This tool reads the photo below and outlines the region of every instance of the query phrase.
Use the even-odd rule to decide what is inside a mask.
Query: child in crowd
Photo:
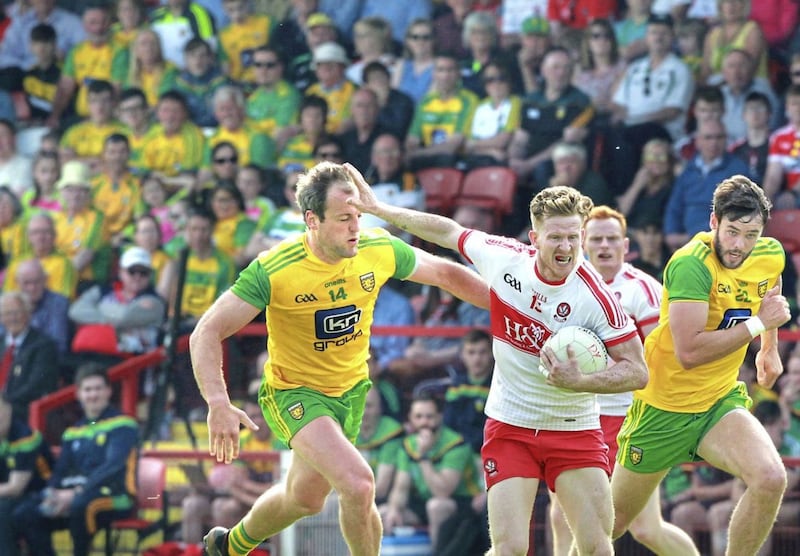
[[[276,208],[272,200],[262,195],[265,188],[264,171],[254,164],[249,164],[240,168],[236,175],[235,182],[245,202],[245,212],[248,218],[257,222],[257,229],[261,229],[274,212]]]
[[[55,185],[60,176],[60,165],[57,153],[50,151],[40,151],[34,159],[32,171],[34,188],[26,191],[22,198],[23,205],[32,209],[39,209],[53,212],[61,210],[62,206]]]
[[[167,244],[174,236],[176,231],[169,217],[170,208],[167,204],[167,192],[165,186],[157,176],[149,175],[142,180],[141,187],[142,199],[147,213],[151,215],[158,221],[161,232],[162,243]]]
[[[30,48],[35,58],[34,66],[25,71],[23,79],[23,89],[26,99],[31,111],[31,118],[37,121],[46,119],[50,114],[58,83],[61,73],[57,58],[55,29],[50,24],[42,23],[33,27],[30,36]]]
[[[703,55],[703,46],[707,27],[701,20],[695,19],[687,19],[677,25],[676,32],[679,55],[683,61],[689,66],[696,83],[701,83],[700,77]]]
[[[186,44],[184,51],[185,69],[179,73],[175,80],[175,89],[185,96],[189,109],[190,120],[200,127],[216,127],[218,123],[215,117],[212,103],[213,95],[217,88],[227,83],[227,79],[215,62],[214,53],[210,45],[201,38],[193,38]]]

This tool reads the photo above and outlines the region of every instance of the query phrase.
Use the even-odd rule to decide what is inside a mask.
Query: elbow
[[[646,387],[649,381],[649,374],[647,368],[643,366],[642,372],[639,373],[636,381],[633,388],[634,390],[638,390],[642,389]]]
[[[690,370],[694,368],[703,363],[703,361],[694,353],[690,351],[676,349],[676,357],[682,368],[686,370]]]

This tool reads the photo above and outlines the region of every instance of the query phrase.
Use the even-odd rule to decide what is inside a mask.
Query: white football
[[[542,348],[549,347],[554,350],[556,357],[562,361],[568,360],[567,346],[571,346],[573,354],[578,364],[579,369],[585,374],[591,374],[605,369],[608,364],[608,353],[602,341],[592,330],[579,326],[567,326],[556,331],[545,343]],[[550,372],[541,364],[539,369],[546,377]]]

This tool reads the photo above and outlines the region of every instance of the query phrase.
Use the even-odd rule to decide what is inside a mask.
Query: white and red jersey
[[[536,249],[515,240],[468,230],[459,239],[459,250],[476,268],[489,285],[491,300],[491,328],[495,365],[491,388],[485,408],[486,415],[503,423],[532,429],[562,431],[599,429],[599,416],[596,395],[592,393],[576,392],[549,385],[539,369],[541,347],[552,334],[562,327],[576,325],[593,330],[609,348],[636,336],[635,326],[601,276],[582,258],[565,280],[556,284],[544,281],[535,269]]]
[[[616,296],[623,308],[636,325],[640,338],[644,341],[643,328],[658,322],[660,311],[660,304],[663,288],[660,282],[651,276],[627,263],[623,263],[622,267],[612,280],[607,283]],[[619,393],[599,395],[600,415],[624,416],[633,398],[633,392],[623,392]]]
[[[779,162],[783,168],[786,181],[786,190],[792,190],[797,188],[800,183],[800,132],[794,125],[787,125],[777,130],[771,134],[770,139],[768,155],[768,163]]]

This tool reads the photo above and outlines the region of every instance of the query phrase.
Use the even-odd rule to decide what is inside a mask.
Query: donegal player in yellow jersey
[[[284,484],[274,486],[261,495],[245,518],[230,530],[215,526],[204,539],[209,556],[247,555],[258,544],[303,517],[319,512],[332,488],[338,492],[342,532],[353,556],[378,556],[382,530],[376,506],[373,471],[354,446],[370,384],[367,367],[370,330],[376,298],[381,287],[392,277],[436,285],[478,306],[488,307],[488,286],[462,265],[429,255],[380,230],[360,230],[360,212],[347,200],[359,196],[352,177],[362,179],[352,167],[323,162],[302,176],[298,184],[297,199],[308,229],[302,236],[284,242],[263,253],[244,270],[232,288],[223,294],[201,319],[191,336],[190,347],[195,376],[208,407],[210,453],[220,461],[229,462],[238,455],[239,424],[256,427],[244,412],[231,404],[221,371],[221,341],[245,325],[266,308],[270,359],[265,365],[260,401],[266,420],[276,437],[296,451]]]
[[[756,554],[772,528],[787,483],[786,473],[779,455],[764,428],[747,409],[752,405],[745,385],[736,379],[750,342],[760,335],[761,346],[756,358],[759,384],[770,389],[784,369],[778,352],[777,329],[791,318],[787,301],[781,293],[781,275],[785,262],[784,250],[778,241],[761,236],[772,206],[760,187],[744,176],[734,176],[721,182],[715,190],[709,232],[702,232],[673,254],[664,271],[664,285],[659,324],[645,340],[645,356],[651,376],[647,387],[636,392],[619,435],[618,463],[611,479],[616,518],[614,536],[621,536],[672,466],[701,459],[743,480],[747,488],[731,517],[728,546],[736,548],[737,554]]]

